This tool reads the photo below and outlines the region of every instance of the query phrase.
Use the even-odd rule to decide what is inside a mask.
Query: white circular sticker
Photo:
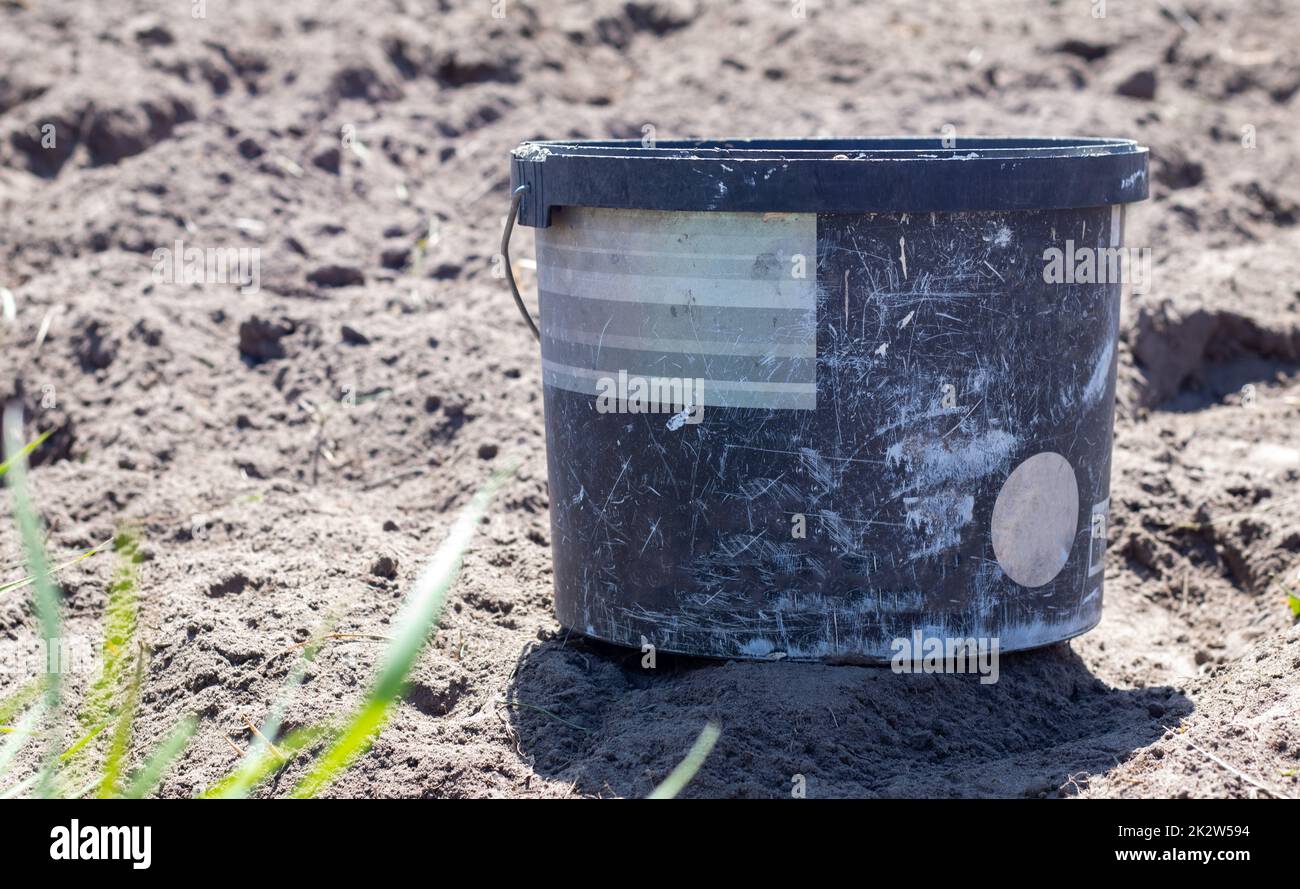
[[[1007,478],[996,499],[991,520],[992,545],[999,564],[1004,572],[1016,583],[1026,587],[1040,587],[1056,577],[1068,560],[1077,533],[1079,496],[1077,481],[1073,468],[1063,456],[1054,452],[1042,452],[1025,459]]]

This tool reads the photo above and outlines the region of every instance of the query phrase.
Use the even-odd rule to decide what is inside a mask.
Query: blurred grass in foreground
[[[0,594],[31,585],[45,656],[44,673],[0,700],[0,796],[81,796],[92,793],[101,798],[143,798],[154,791],[170,766],[186,750],[198,726],[193,716],[181,719],[132,773],[127,767],[148,659],[148,648],[138,640],[141,545],[138,531],[124,527],[112,540],[115,562],[105,610],[101,669],[84,696],[75,720],[81,737],[62,753],[56,745],[64,724],[62,664],[50,656],[62,642],[62,593],[53,580],[57,572],[106,548],[108,542],[52,569],[45,554],[43,530],[27,484],[27,459],[50,433],[24,445],[21,440],[22,417],[13,405],[3,415],[4,462],[0,464],[22,543],[29,576],[0,586]],[[307,726],[276,740],[288,699],[298,686],[327,633],[320,633],[308,643],[260,728],[248,723],[256,740],[232,773],[200,794],[201,798],[242,797],[312,747],[323,745],[289,794],[296,798],[314,797],[329,787],[373,744],[405,691],[408,676],[436,632],[446,598],[459,573],[464,556],[495,492],[513,472],[513,468],[496,472],[463,509],[446,537],[414,582],[399,613],[373,685],[358,708],[341,720],[341,727]],[[650,796],[671,799],[692,779],[718,740],[719,727],[709,722],[685,758]],[[20,752],[32,738],[44,739],[45,747],[37,774],[5,786]]]

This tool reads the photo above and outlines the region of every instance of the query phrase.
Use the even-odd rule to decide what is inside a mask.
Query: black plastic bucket
[[[945,147],[936,139],[684,142],[525,142],[512,155],[514,201],[502,253],[515,221],[537,228],[540,321],[557,614],[566,628],[611,642],[703,656],[889,660],[899,638],[996,639],[1002,652],[1039,646],[1085,632],[1100,620],[1121,284],[1112,264],[1122,245],[1123,205],[1146,198],[1147,150],[1127,140],[980,138]],[[1053,251],[1096,258],[1094,275],[1054,275],[1047,270]]]

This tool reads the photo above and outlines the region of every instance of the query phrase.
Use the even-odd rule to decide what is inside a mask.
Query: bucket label
[[[1108,521],[1110,502],[1110,497],[1095,504],[1092,508],[1090,538],[1090,552],[1088,576],[1095,576],[1103,570],[1108,536]]]
[[[1075,541],[1079,518],[1078,509],[1079,500],[1077,476],[1069,461],[1058,453],[1044,450],[1024,460],[1008,477],[997,494],[991,516],[991,543],[999,565],[1007,576],[1018,585],[1030,588],[1042,587],[1056,577],[1066,565]]]
[[[676,380],[702,396],[702,403],[688,406],[694,410],[710,407],[815,410],[817,393],[816,214],[684,213],[578,208],[557,210],[551,226],[537,230],[544,383],[566,390],[599,396],[619,379]]]

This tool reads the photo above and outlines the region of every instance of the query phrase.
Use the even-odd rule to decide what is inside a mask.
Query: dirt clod
[[[287,355],[282,342],[283,338],[294,332],[295,325],[286,319],[270,320],[254,316],[239,325],[238,338],[239,350],[242,355],[255,361],[264,361],[283,358]]]
[[[370,569],[370,573],[375,576],[389,579],[393,579],[397,577],[398,569],[398,564],[396,559],[387,555],[382,555],[373,562]]]
[[[340,328],[340,334],[342,342],[352,345],[358,345],[360,346],[369,345],[371,341],[369,337],[359,331],[351,325],[343,324]]]
[[[1154,69],[1142,69],[1131,74],[1119,83],[1116,90],[1119,95],[1142,100],[1153,100],[1156,94],[1157,82],[1157,76]]]
[[[320,287],[331,288],[358,286],[365,283],[365,277],[361,269],[354,266],[338,264],[329,264],[313,268],[307,275],[307,279],[310,283]]]

